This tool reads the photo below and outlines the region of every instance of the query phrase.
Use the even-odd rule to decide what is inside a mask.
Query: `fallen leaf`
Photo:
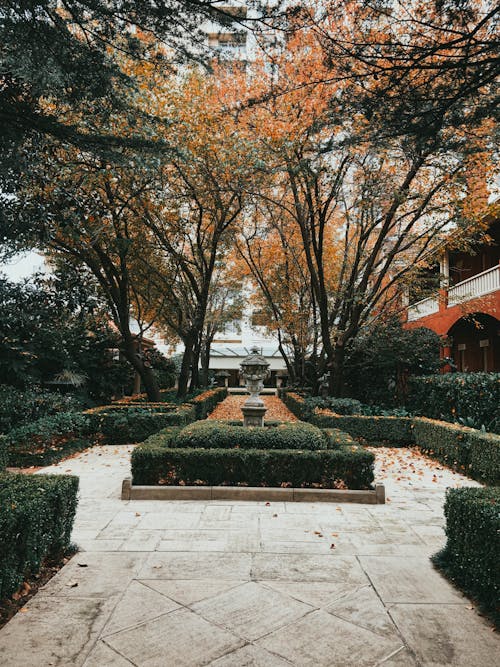
[[[77,563],[78,567],[80,567],[84,568],[88,567],[88,564],[84,563]]]
[[[330,549],[335,549],[335,545],[333,542],[330,546]]]
[[[270,502],[266,502],[265,504],[266,506],[270,506]]]
[[[65,585],[68,587],[73,588],[78,586],[78,582],[69,582]]]

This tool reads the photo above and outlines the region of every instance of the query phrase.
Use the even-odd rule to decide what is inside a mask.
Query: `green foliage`
[[[217,387],[219,388],[210,389],[203,391],[198,395],[188,401],[194,407],[196,419],[205,419],[219,403],[227,397],[227,388],[223,387]]]
[[[406,406],[414,413],[428,417],[453,422],[459,422],[465,425],[495,433],[500,433],[500,373],[452,373],[412,378],[409,382],[409,393]]]
[[[85,381],[83,388],[78,390],[84,400],[88,403],[109,401],[113,396],[121,393],[131,385],[133,377],[130,367],[126,362],[113,359],[111,350],[119,347],[119,338],[109,327],[105,306],[96,286],[82,268],[81,284],[66,274],[57,273],[49,279],[38,278],[19,284],[10,282],[0,276],[0,376],[19,389],[30,389],[35,385],[51,384],[60,373],[69,372],[81,376]],[[74,392],[78,389],[68,384],[63,389]]]
[[[180,448],[140,445],[132,454],[133,484],[174,484],[241,485],[279,487],[285,485],[296,487],[307,487],[320,485],[326,488],[345,488],[358,489],[369,488],[373,480],[373,455],[361,447],[346,447],[336,450],[282,450],[270,449],[264,450],[235,448],[229,449]]]
[[[326,428],[322,430],[324,436],[327,440],[327,449],[338,449],[345,446],[350,446],[359,444],[349,434],[336,428]]]
[[[498,556],[500,552],[500,488],[475,488],[447,489],[445,508],[447,544],[442,552],[435,555],[434,561],[454,583],[460,587],[466,594],[478,601],[484,612],[490,615],[496,626],[500,628],[500,611],[498,605],[500,597],[500,570],[498,566]]]
[[[404,329],[399,318],[391,318],[376,325],[359,334],[348,349],[344,372],[347,393],[365,403],[376,403],[387,406],[405,403],[407,375],[424,375],[437,372],[439,365],[439,347],[440,343],[438,335],[426,328]]]
[[[363,414],[362,410],[363,408],[361,402],[355,399],[349,398],[321,397],[305,397],[304,400],[308,408],[313,412],[315,408],[319,408],[330,409],[333,413],[344,415]]]
[[[267,449],[308,449],[315,450],[326,449],[328,442],[319,429],[309,424],[301,422],[283,423],[275,427],[253,427],[231,426],[226,423],[213,420],[208,420],[187,425],[180,433],[175,442],[175,448],[233,448],[266,450]]]
[[[321,428],[335,428],[348,433],[355,438],[359,438],[372,444],[410,445],[413,441],[413,419],[405,417],[385,416],[340,415],[330,414],[315,414],[310,422]]]
[[[188,405],[162,407],[158,405],[150,407],[145,402],[143,407],[135,406],[106,406],[86,412],[92,426],[92,430],[100,436],[105,444],[124,444],[140,442],[167,426],[187,424],[195,419],[195,413],[193,407]]]
[[[423,452],[437,459],[448,466],[461,471],[475,479],[492,484],[500,484],[500,436],[483,432],[456,424],[423,418],[414,418],[414,434],[415,442]]]
[[[160,389],[171,389],[175,384],[177,376],[176,364],[169,358],[168,358],[155,348],[153,348],[145,351],[144,355],[146,363],[149,363],[153,369],[158,385]]]
[[[55,558],[68,548],[77,504],[78,478],[64,475],[50,476],[40,475],[32,476],[7,474],[0,475],[0,562],[0,599],[8,598],[14,593],[26,577],[37,572],[45,558]]]
[[[7,439],[5,435],[0,435],[0,473],[2,473],[5,469],[8,464],[8,450]]]
[[[90,419],[86,415],[79,413],[61,413],[39,419],[32,423],[14,429],[5,437],[8,449],[8,461],[10,466],[20,467],[49,465],[74,452],[87,448],[93,444]]]
[[[6,385],[0,385],[0,433],[6,433],[13,428],[25,424],[32,422],[42,417],[51,415],[61,412],[69,412],[81,410],[81,403],[78,398],[71,395],[64,395],[57,392],[50,392],[37,388],[22,390]]]

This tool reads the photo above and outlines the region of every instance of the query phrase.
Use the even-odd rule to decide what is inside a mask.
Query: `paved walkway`
[[[415,666],[491,667],[498,662],[500,643],[498,637],[467,600],[433,569],[428,558],[443,544],[442,504],[445,486],[474,483],[406,450],[378,450],[378,478],[385,477],[390,501],[384,506],[286,503],[119,501],[120,482],[128,472],[130,447],[98,447],[42,472],[75,473],[81,477],[81,497],[73,537],[82,549],[0,632],[0,664],[9,667],[77,665],[87,667],[158,667],[208,665],[220,667],[352,666]]]

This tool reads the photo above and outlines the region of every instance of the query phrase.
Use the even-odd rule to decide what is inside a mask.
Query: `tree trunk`
[[[156,402],[160,401],[160,394],[158,385],[152,368],[145,364],[140,353],[137,349],[135,341],[131,338],[127,338],[127,340],[124,340],[124,356],[129,362],[139,375],[147,395],[149,401]]]
[[[203,386],[208,386],[209,382],[209,365],[210,361],[211,339],[210,337],[207,337],[202,344],[200,360],[201,360],[201,372],[200,379]]]
[[[184,345],[184,350],[178,382],[177,397],[179,398],[183,398],[187,395],[190,370],[192,361],[193,352],[192,343],[188,338],[183,341]]]
[[[329,383],[330,393],[336,397],[342,397],[344,386],[344,373],[345,351],[344,346],[337,345],[334,349],[333,356],[329,365],[330,371],[330,379]]]

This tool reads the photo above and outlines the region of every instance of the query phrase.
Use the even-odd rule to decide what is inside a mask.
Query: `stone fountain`
[[[264,426],[264,416],[267,409],[259,395],[263,388],[264,379],[269,375],[269,364],[266,360],[259,352],[258,347],[253,347],[248,356],[240,363],[240,375],[244,379],[247,390],[250,394],[242,407],[244,419],[244,426]]]

